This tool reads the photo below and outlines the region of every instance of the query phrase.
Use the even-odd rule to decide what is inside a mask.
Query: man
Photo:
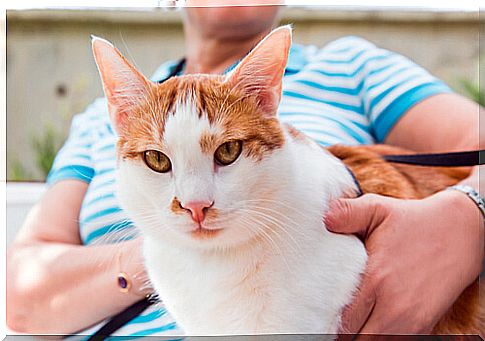
[[[140,254],[140,238],[113,245],[100,245],[95,243],[114,229],[130,227],[113,194],[114,145],[116,138],[109,125],[104,100],[98,100],[82,115],[75,118],[69,139],[57,157],[49,178],[51,188],[30,215],[9,253],[8,269],[7,322],[12,329],[33,333],[73,333],[99,322],[137,301],[146,292],[140,279],[144,271]],[[478,149],[478,106],[450,91],[445,85],[411,62],[354,36],[338,40],[320,50],[296,45],[292,48],[283,86],[283,97],[279,112],[281,119],[292,124],[325,145],[336,143],[356,144],[382,142],[420,151],[433,152]],[[342,233],[358,233],[364,238],[369,255],[369,263],[360,293],[344,315],[343,331],[371,333],[427,333],[463,290],[479,273],[483,256],[483,224],[479,210],[466,194],[456,191],[445,191],[423,200],[409,201],[366,195],[360,198],[338,201],[326,219],[329,230]],[[164,63],[152,78],[157,81],[169,76],[178,64],[183,74],[227,72],[275,26],[279,8],[274,6],[252,7],[187,7],[184,14],[186,45],[185,63]],[[176,326],[164,311],[149,310],[119,331],[120,335],[162,335],[167,332],[176,333]],[[127,294],[119,292],[114,280],[121,270],[127,273],[133,287]],[[193,1],[187,1],[187,6],[228,5],[227,1]],[[478,188],[478,170],[463,183]],[[23,275],[33,270],[38,274],[34,280]],[[82,334],[97,330],[98,325]]]

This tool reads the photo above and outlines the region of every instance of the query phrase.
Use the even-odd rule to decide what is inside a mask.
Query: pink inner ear
[[[289,50],[291,45],[291,28],[288,26],[283,26],[273,31],[254,48],[249,55],[245,57],[232,73],[228,77],[226,81],[233,86],[240,87],[248,94],[256,96],[263,111],[269,116],[274,116],[281,99],[282,85],[282,80],[287,62]]]
[[[114,46],[105,40],[95,37],[92,41],[92,46],[94,55],[102,81],[105,94],[108,101],[108,108],[113,125],[116,131],[120,132],[133,106],[139,103],[148,95],[151,83],[128,62]]]

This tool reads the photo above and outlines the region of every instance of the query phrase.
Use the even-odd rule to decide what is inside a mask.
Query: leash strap
[[[356,195],[358,197],[362,196],[364,194],[359,182],[356,177],[352,170],[346,165],[344,164],[345,167],[351,176],[356,187],[357,192]]]
[[[147,308],[155,302],[153,299],[147,297],[135,303],[113,317],[95,333],[88,338],[87,341],[99,341],[104,340],[116,331],[133,319],[138,316]]]
[[[400,163],[421,166],[430,166],[453,167],[472,166],[484,164],[485,156],[485,150],[474,150],[476,151],[457,152],[447,153],[425,154],[397,155],[387,155],[383,156],[384,160],[395,163]]]

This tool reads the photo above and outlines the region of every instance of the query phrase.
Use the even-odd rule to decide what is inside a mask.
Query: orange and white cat
[[[296,130],[279,122],[276,114],[281,96],[282,80],[291,42],[291,28],[281,26],[268,36],[228,75],[189,75],[172,78],[161,84],[152,83],[142,75],[106,40],[93,38],[93,49],[107,98],[112,122],[118,135],[117,195],[122,205],[144,236],[144,255],[150,279],[167,308],[188,335],[291,333],[336,333],[339,327],[341,310],[352,299],[366,265],[367,256],[363,244],[356,237],[330,233],[326,230],[322,219],[331,200],[345,196],[355,196],[358,187],[342,161]]]

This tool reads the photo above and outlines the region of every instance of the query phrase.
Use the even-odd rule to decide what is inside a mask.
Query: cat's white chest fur
[[[365,253],[355,240],[345,237],[336,238],[332,241],[312,235],[307,242],[312,244],[321,243],[320,246],[313,246],[301,251],[301,256],[284,249],[285,254],[268,255],[262,249],[252,255],[241,255],[241,259],[206,257],[201,257],[194,253],[168,247],[163,250],[161,245],[147,241],[145,249],[146,265],[153,283],[171,313],[189,335],[292,333],[336,333],[339,322],[339,313],[342,307],[349,302],[353,291],[358,283],[360,273],[365,262]]]
[[[285,147],[287,155],[298,155],[298,167],[293,169],[294,183],[290,187],[287,197],[281,199],[294,206],[295,210],[278,209],[292,222],[292,227],[268,237],[257,238],[244,247],[234,250],[208,252],[183,247],[161,239],[145,238],[144,254],[150,279],[169,310],[188,335],[295,333],[337,333],[341,309],[350,302],[366,263],[366,252],[361,242],[354,237],[329,233],[323,226],[322,218],[329,199],[341,196],[345,190],[353,187],[352,180],[345,168],[330,157],[310,147],[293,144]],[[275,218],[281,213],[273,212]]]

